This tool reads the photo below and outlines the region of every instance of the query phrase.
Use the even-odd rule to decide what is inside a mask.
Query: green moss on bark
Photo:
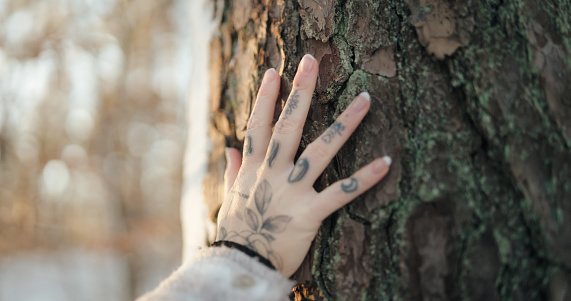
[[[361,91],[368,91],[373,98],[370,112],[315,185],[318,191],[337,180],[347,177],[371,160],[386,154],[393,156],[391,172],[385,180],[325,221],[318,234],[310,263],[313,278],[306,285],[318,284],[324,296],[332,300],[360,299],[365,300],[544,300],[571,288],[564,280],[570,278],[571,256],[564,252],[571,247],[571,206],[568,201],[571,185],[566,179],[571,178],[571,128],[567,85],[571,77],[571,6],[568,1],[474,0],[458,1],[426,0],[421,8],[418,0],[396,1],[348,0],[324,3],[334,7],[334,31],[328,41],[314,41],[300,34],[300,2],[284,2],[282,14],[267,22],[278,27],[279,31],[267,31],[283,41],[284,62],[282,87],[288,92],[299,61],[305,51],[314,51],[324,69],[329,61],[340,64],[339,78],[320,76],[325,88],[315,95],[301,142],[300,152],[327,127]],[[450,36],[437,36],[462,45],[441,60],[431,55],[435,44],[447,42],[432,38],[430,31],[444,23],[435,23],[427,30],[422,24],[443,10],[448,15],[446,22],[455,22]],[[227,77],[226,101],[238,112],[239,105],[232,76]],[[381,76],[382,64],[395,64],[397,71],[394,77]],[[258,5],[258,14],[278,11]],[[394,62],[378,53],[393,53]],[[249,34],[261,36],[254,25]],[[317,25],[310,19],[304,21],[306,26]],[[266,44],[259,42],[259,50],[266,50]],[[262,61],[259,70],[269,67]]]

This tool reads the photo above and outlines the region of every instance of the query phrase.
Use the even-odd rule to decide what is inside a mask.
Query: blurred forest
[[[173,0],[40,0],[1,0],[0,5],[0,151],[0,300],[123,300],[132,299],[153,288],[181,263],[181,231],[179,212],[182,178],[182,162],[186,129],[185,118],[186,85],[189,78],[188,21],[185,17],[187,1]]]

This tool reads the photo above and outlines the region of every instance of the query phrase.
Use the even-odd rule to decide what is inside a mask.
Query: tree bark
[[[210,172],[205,185],[212,220],[222,201],[223,146],[241,147],[249,115],[264,71],[272,66],[282,75],[282,86],[275,116],[279,115],[289,93],[298,62],[305,53],[312,53],[319,62],[320,74],[300,146],[300,152],[321,133],[360,91],[368,91],[373,98],[370,112],[315,185],[317,191],[349,175],[376,157],[388,155],[394,160],[389,174],[381,183],[324,221],[304,264],[294,277],[303,284],[294,290],[295,300],[552,300],[571,300],[571,79],[571,3],[567,0],[530,1],[516,0],[381,0],[313,0],[283,1],[226,0],[219,34],[211,43],[211,135],[216,146],[210,157]]]

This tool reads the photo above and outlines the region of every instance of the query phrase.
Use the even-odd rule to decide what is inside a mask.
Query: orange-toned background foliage
[[[22,300],[30,299],[34,290],[48,299],[105,300],[131,299],[152,288],[180,263],[181,243],[179,208],[182,179],[182,161],[186,128],[185,119],[185,84],[190,63],[186,56],[184,1],[121,0],[44,0],[40,1],[10,0],[0,2],[0,161],[0,300],[16,298]],[[19,289],[20,281],[28,285]]]

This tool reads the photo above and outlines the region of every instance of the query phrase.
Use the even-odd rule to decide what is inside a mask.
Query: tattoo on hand
[[[233,189],[232,188],[231,193],[232,193],[239,196],[239,197],[247,199],[249,198],[249,194],[247,194],[237,191]]]
[[[272,139],[272,143],[270,151],[270,155],[268,159],[268,165],[271,169],[272,165],[272,164],[276,157],[278,153],[280,144],[277,141],[273,140]]]
[[[299,94],[297,90],[295,90],[288,100],[286,105],[284,118],[286,118],[290,115],[291,115],[294,109],[296,109],[299,102]]]
[[[357,179],[353,178],[348,179],[349,183],[341,183],[341,189],[346,193],[351,193],[357,190],[358,188],[358,183]]]
[[[329,144],[335,137],[337,135],[342,136],[342,132],[346,129],[345,128],[341,123],[336,121],[326,132],[322,137],[322,139],[324,142]]]
[[[244,150],[245,156],[250,155],[253,153],[252,138],[250,135],[246,135],[245,139]]]
[[[300,158],[296,163],[293,169],[288,178],[288,182],[290,183],[294,183],[299,181],[302,180],[305,175],[306,174],[309,167],[309,163],[307,159],[303,158]]]
[[[238,232],[234,231],[228,232],[224,227],[220,227],[218,236],[218,240],[230,240],[241,244],[255,251],[272,262],[279,271],[282,265],[281,258],[276,254],[270,243],[275,240],[274,235],[285,231],[292,218],[291,216],[283,215],[272,216],[263,218],[272,200],[272,186],[264,179],[256,188],[254,195],[254,199],[256,207],[256,211],[246,207],[244,214],[246,218],[246,223],[250,229]]]

